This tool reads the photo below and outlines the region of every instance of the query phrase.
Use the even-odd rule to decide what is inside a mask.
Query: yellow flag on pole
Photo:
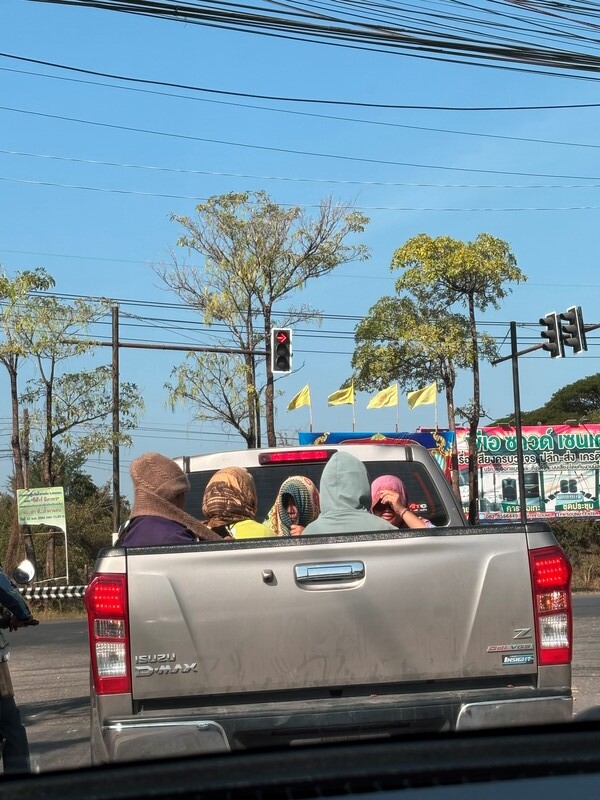
[[[328,405],[332,406],[346,404],[354,404],[354,387],[353,384],[351,386],[337,391],[328,396]]]
[[[311,404],[309,384],[307,384],[304,388],[299,391],[292,399],[288,405],[287,410],[290,411],[307,405],[310,406]]]
[[[367,409],[376,408],[390,407],[398,405],[398,384],[395,384],[382,390],[369,400],[367,407]]]
[[[437,389],[436,382],[432,382],[431,384],[421,389],[408,393],[407,398],[408,404],[411,409],[422,404],[432,404],[436,402],[437,396]]]

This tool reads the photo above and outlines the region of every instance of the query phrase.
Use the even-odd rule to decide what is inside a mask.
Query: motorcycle
[[[25,559],[13,569],[11,584],[12,582],[14,586],[27,584],[35,577],[35,568],[33,564],[29,559]],[[5,629],[12,628],[14,621],[14,615],[7,609],[0,606],[0,629]],[[21,627],[34,626],[39,625],[39,620],[33,617],[30,619],[21,623]]]

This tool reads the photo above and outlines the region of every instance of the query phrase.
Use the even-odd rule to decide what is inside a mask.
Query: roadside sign
[[[29,489],[17,489],[18,523],[25,525],[44,525],[56,527],[66,533],[66,524],[64,494],[64,488],[60,487],[48,487]]]

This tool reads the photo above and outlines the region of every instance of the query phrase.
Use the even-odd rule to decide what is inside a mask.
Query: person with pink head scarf
[[[403,482],[395,475],[382,475],[374,480],[371,485],[371,513],[389,522],[397,528],[416,528],[435,527],[431,522],[415,514],[409,507],[406,489]]]

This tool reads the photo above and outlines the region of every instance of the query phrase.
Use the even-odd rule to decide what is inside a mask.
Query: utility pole
[[[118,532],[120,525],[120,447],[119,443],[120,425],[119,365],[119,309],[115,304],[112,308],[112,395],[113,402],[112,423],[112,458],[113,462],[112,485],[112,506],[113,532]]]

